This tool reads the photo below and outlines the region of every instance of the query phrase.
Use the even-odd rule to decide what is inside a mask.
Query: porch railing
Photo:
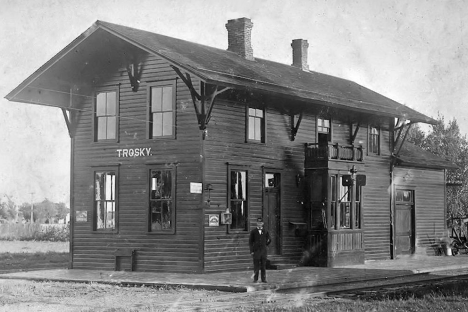
[[[355,161],[362,162],[364,158],[363,146],[345,145],[336,144],[320,145],[317,143],[306,143],[305,150],[305,157],[306,163],[311,161],[322,160],[336,160]]]

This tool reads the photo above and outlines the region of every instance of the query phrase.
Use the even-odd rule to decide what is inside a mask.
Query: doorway
[[[415,213],[414,190],[406,189],[396,189],[395,196],[395,248],[396,256],[401,255],[409,255],[415,252],[415,242],[414,238],[415,230]]]
[[[281,174],[277,172],[264,171],[263,203],[263,216],[266,229],[270,232],[271,242],[269,246],[269,254],[276,255],[281,255],[281,201],[280,196]]]

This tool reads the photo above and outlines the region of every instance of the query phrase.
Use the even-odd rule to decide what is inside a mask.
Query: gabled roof
[[[458,169],[458,166],[448,160],[444,159],[413,144],[409,142],[405,142],[403,145],[397,158],[397,164],[401,166],[415,167],[422,168],[445,169]]]
[[[147,52],[164,58],[171,63],[209,83],[225,86],[271,93],[302,101],[306,103],[319,104],[335,108],[346,109],[379,116],[403,118],[416,122],[435,123],[435,120],[410,108],[351,81],[336,77],[312,71],[305,71],[292,66],[257,58],[253,61],[248,60],[230,51],[215,48],[150,32],[101,21],[96,23],[16,88],[5,97],[10,100],[24,102],[25,100],[18,96],[22,91],[52,68],[57,66],[64,62],[80,63],[73,61],[73,53],[75,48],[85,43],[95,33],[105,31],[107,37],[116,37]]]

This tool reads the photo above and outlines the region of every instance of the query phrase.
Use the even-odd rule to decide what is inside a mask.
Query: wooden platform
[[[0,274],[1,279],[19,279],[43,281],[80,282],[90,282],[111,284],[152,285],[157,286],[166,285],[234,292],[245,292],[270,289],[278,290],[329,285],[343,285],[365,281],[372,281],[424,274],[435,273],[439,271],[459,271],[468,270],[468,255],[461,255],[454,257],[449,256],[429,257],[410,257],[396,260],[376,261],[369,262],[365,264],[335,268],[302,267],[280,270],[267,270],[267,277],[268,283],[253,283],[252,278],[253,272],[249,271],[200,274],[160,273],[86,270],[47,270]]]

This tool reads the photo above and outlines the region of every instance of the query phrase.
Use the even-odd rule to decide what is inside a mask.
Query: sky
[[[351,80],[436,119],[439,113],[447,120],[456,119],[464,135],[468,132],[468,6],[465,0],[347,0],[262,0],[258,1],[246,0],[227,1],[219,0],[134,0],[130,1],[116,0],[61,0],[44,0],[24,1],[0,0],[0,118],[0,195],[7,194],[17,203],[38,202],[47,198],[52,201],[69,203],[70,179],[70,140],[61,109],[6,101],[4,97],[37,69],[98,20],[120,24],[227,50],[227,32],[225,26],[227,20],[243,17],[249,18],[253,21],[252,44],[255,57],[287,64],[292,62],[291,40],[304,39],[309,41],[308,61],[310,70],[316,71]]]

